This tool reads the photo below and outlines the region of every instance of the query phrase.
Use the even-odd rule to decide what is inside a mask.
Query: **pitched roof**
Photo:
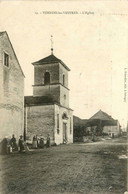
[[[58,58],[52,54],[38,61],[31,63],[34,65],[42,65],[49,64],[54,63],[52,64],[56,63],[60,63],[69,71],[71,70],[62,62],[64,61],[62,61]]]
[[[7,32],[5,31],[1,32],[0,31],[0,36],[1,36],[5,33]]]
[[[77,127],[78,126],[86,126],[86,124],[88,120],[89,119],[82,119],[74,115],[73,116],[73,125]]]
[[[25,77],[25,76],[22,69],[18,60],[15,52],[11,42],[8,35],[6,31],[2,31],[4,32],[0,32],[0,33],[1,38],[5,33],[10,43],[12,49],[15,57],[19,66],[23,76]]]
[[[102,126],[113,126],[117,125],[118,121],[119,120],[114,120],[111,116],[101,110],[100,110],[92,116],[88,121],[87,123],[90,127],[90,125],[93,126],[99,125],[100,122],[102,122]]]
[[[25,96],[24,99],[24,104],[27,105],[37,105],[50,104],[54,104],[54,103],[53,99],[47,96]]]
[[[100,110],[92,116],[89,120],[95,120],[93,119],[97,120],[100,119],[101,120],[105,120],[114,121],[114,119],[109,115],[101,110]]]

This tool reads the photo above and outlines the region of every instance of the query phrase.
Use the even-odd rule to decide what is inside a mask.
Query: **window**
[[[64,100],[66,100],[66,95],[64,95]]]
[[[64,112],[62,116],[62,119],[68,119],[67,113]]]
[[[65,75],[63,73],[63,85],[65,85]]]
[[[57,134],[59,134],[59,114],[57,114]]]
[[[9,67],[9,55],[6,53],[4,53],[4,65],[8,67]]]
[[[44,76],[44,83],[45,85],[50,84],[50,73],[48,72],[46,72]]]

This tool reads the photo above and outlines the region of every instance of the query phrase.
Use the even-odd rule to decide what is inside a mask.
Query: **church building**
[[[48,134],[50,135],[51,143],[57,145],[65,142],[69,143],[73,143],[73,110],[69,108],[69,98],[68,77],[68,73],[70,70],[61,60],[54,56],[52,48],[51,51],[51,55],[47,57],[33,63],[34,69],[34,79],[33,92],[33,96],[25,96],[25,131],[27,139],[32,139],[34,135],[41,137],[47,138]]]

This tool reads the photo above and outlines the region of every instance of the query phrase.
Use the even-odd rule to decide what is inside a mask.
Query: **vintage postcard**
[[[0,194],[26,194],[39,193],[58,194],[62,193],[69,194],[75,194],[79,193],[88,194],[128,194],[127,171],[127,140],[128,118],[128,8],[128,1],[122,1],[35,1],[37,0],[27,1],[1,0],[0,3],[0,113]]]

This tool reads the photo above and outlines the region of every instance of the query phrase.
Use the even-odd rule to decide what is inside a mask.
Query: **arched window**
[[[65,85],[65,75],[63,73],[63,85]]]
[[[68,119],[67,113],[64,112],[62,116],[62,119]]]
[[[44,79],[44,83],[45,85],[50,84],[50,73],[49,72],[45,72]]]

